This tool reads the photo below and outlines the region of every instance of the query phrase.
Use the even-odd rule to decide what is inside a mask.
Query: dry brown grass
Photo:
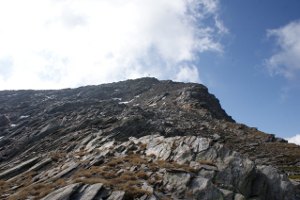
[[[83,169],[79,169],[73,176],[75,178],[83,177],[90,178],[93,174],[91,171]]]
[[[6,191],[9,191],[11,187],[11,183],[7,181],[3,180],[0,180],[0,194],[4,194],[8,192]]]
[[[89,178],[97,176],[101,176],[108,179],[115,178],[117,175],[116,170],[117,169],[106,166],[100,166],[102,167],[95,166],[90,167],[92,168],[86,169],[82,169],[82,168],[77,171],[73,176],[75,178],[76,178],[82,177]]]
[[[66,185],[66,180],[61,178],[61,179],[56,180],[54,185],[57,187],[64,186]]]
[[[103,178],[97,177],[94,177],[90,178],[77,178],[72,181],[75,183],[79,183],[92,184],[101,183],[107,186],[109,185],[109,181]]]
[[[117,177],[116,173],[107,171],[103,171],[101,174],[102,177],[108,179],[112,179]]]
[[[127,171],[123,172],[125,173],[122,173],[118,179],[120,179],[126,181],[133,181],[138,180],[138,179],[135,174],[135,173]]]
[[[11,183],[6,181],[4,185],[5,187],[0,188],[0,193],[3,194],[9,194],[8,200],[19,200],[28,199],[29,196],[32,199],[40,199],[45,196],[49,193],[56,188],[58,188],[66,185],[66,181],[62,179],[58,179],[55,183],[34,183],[33,181],[33,177],[37,174],[33,172],[29,172],[22,175],[15,180]],[[19,187],[15,189],[11,189],[14,187],[13,186],[17,186]]]
[[[79,183],[92,184],[101,183],[108,187],[111,187],[119,190],[123,190],[127,193],[131,195],[131,196],[140,197],[139,194],[145,194],[146,191],[143,190],[138,188],[138,186],[142,183],[135,178],[131,178],[130,176],[126,175],[123,176],[117,177],[118,178],[106,179],[101,177],[83,178],[78,178],[74,180],[74,182]]]
[[[300,175],[289,175],[288,178],[294,180],[300,180]]]
[[[149,169],[153,172],[155,172],[159,170],[159,167],[157,165],[150,163],[148,167],[149,167]]]
[[[137,165],[146,164],[149,162],[146,159],[141,157],[141,155],[136,154],[133,154],[129,155],[125,157],[124,156],[124,161],[131,164],[132,165]]]
[[[152,194],[150,192],[134,186],[126,186],[122,188],[125,192],[124,200],[128,199],[129,200],[138,198],[146,194],[148,195]]]
[[[7,181],[3,180],[0,179],[0,187],[1,187],[7,184]]]
[[[21,200],[28,199],[29,196],[33,196],[31,197],[36,200],[40,199],[50,193],[54,188],[54,184],[45,184],[39,183],[41,184],[36,184],[25,187],[24,187],[19,190],[13,195],[12,195],[7,199],[10,200]]]
[[[146,171],[140,170],[142,171],[138,171],[136,174],[137,177],[141,179],[147,180],[148,179],[148,175],[144,172]]]
[[[215,166],[216,168],[216,164],[211,161],[207,160],[199,160],[198,163],[201,164],[206,165]]]
[[[140,188],[142,183],[139,179],[148,177],[144,171],[140,171],[137,173],[129,171],[125,171],[118,176],[116,174],[117,169],[113,166],[116,164],[120,164],[124,165],[130,163],[130,167],[135,163],[145,163],[135,155],[131,155],[123,158],[115,158],[109,161],[105,166],[99,167],[93,167],[89,169],[81,169],[76,172],[74,182],[79,182],[89,184],[101,183],[108,187],[116,189],[125,191],[126,198],[131,199],[136,198],[148,193],[148,192]]]
[[[50,156],[52,159],[52,160],[56,162],[66,157],[67,154],[65,152],[53,151],[54,152],[50,152]]]
[[[110,167],[114,167],[119,165],[123,163],[124,162],[123,158],[117,158],[113,159],[106,164],[106,165]]]
[[[157,165],[157,167],[161,168],[165,168],[171,170],[180,170],[188,172],[195,173],[197,172],[197,170],[193,168],[186,164],[180,164],[176,162],[161,160],[157,160],[157,161],[153,163]]]

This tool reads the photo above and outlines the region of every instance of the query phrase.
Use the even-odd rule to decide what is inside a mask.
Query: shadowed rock
[[[33,158],[24,162],[23,162],[16,166],[1,173],[0,174],[0,179],[7,179],[17,175],[25,171],[35,164],[38,160],[40,158],[36,157],[34,158]]]

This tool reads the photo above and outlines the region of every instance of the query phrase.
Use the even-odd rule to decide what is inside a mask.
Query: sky
[[[233,0],[226,1],[214,0],[48,0],[0,0],[0,90],[23,89],[56,89],[98,84],[148,76],[177,81],[203,83],[220,101],[222,106],[236,121],[289,140],[300,145],[300,11],[300,0],[253,0],[249,1]]]

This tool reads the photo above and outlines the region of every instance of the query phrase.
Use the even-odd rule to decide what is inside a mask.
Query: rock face
[[[54,199],[87,200],[108,199],[112,200],[133,199],[148,200],[163,199],[240,200],[244,199],[261,200],[293,200],[300,199],[299,177],[300,146],[289,144],[284,140],[235,122],[221,107],[219,102],[203,85],[190,83],[180,83],[169,81],[159,81],[153,78],[143,78],[115,83],[54,91],[0,91],[0,199]]]
[[[9,125],[10,122],[8,118],[4,115],[0,115],[0,127],[4,127],[8,125]]]

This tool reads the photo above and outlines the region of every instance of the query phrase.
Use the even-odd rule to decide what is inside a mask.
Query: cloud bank
[[[297,135],[290,138],[287,138],[288,142],[290,143],[294,143],[295,144],[300,145],[300,134]]]
[[[221,52],[222,46],[219,41],[220,36],[228,31],[218,16],[219,0],[99,0],[29,0],[25,1],[19,0],[12,0],[8,1],[0,1],[0,89],[41,89],[71,87],[90,84],[95,84],[145,76],[153,76],[163,79],[200,82],[198,68],[193,64],[198,61],[200,52],[210,51]]]
[[[268,59],[266,63],[270,73],[275,75],[278,74],[283,76],[289,80],[298,79],[300,74],[300,21],[294,21],[280,28],[276,29],[268,30],[267,35],[275,39],[277,49],[273,55]]]

